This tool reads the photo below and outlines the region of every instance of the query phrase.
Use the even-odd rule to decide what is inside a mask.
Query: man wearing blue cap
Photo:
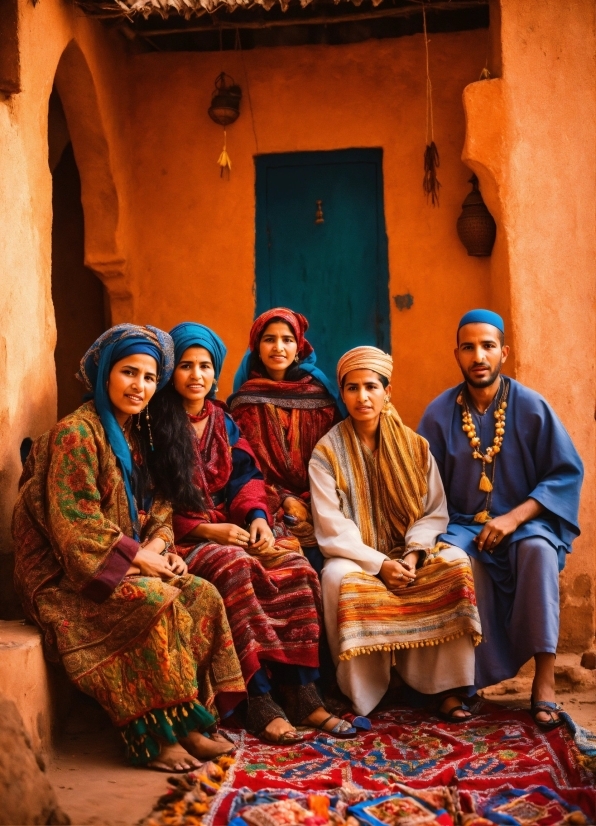
[[[480,688],[513,677],[527,660],[534,656],[536,668],[532,689],[532,716],[538,725],[548,730],[561,724],[555,699],[554,669],[559,627],[559,576],[574,538],[579,535],[578,512],[583,465],[568,434],[551,407],[540,395],[501,373],[510,349],[504,342],[503,318],[491,311],[480,309],[465,313],[459,324],[455,354],[465,382],[444,392],[427,407],[419,427],[420,434],[428,440],[446,489],[450,520],[448,530],[438,538],[463,549],[471,556],[484,641],[476,648],[476,688]]]

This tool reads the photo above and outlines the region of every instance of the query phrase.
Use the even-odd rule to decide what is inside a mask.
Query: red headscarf
[[[297,355],[301,361],[313,352],[313,348],[304,335],[309,326],[306,318],[301,314],[284,307],[278,307],[269,310],[263,313],[256,319],[251,328],[249,339],[249,347],[251,351],[255,351],[258,347],[264,331],[270,322],[274,319],[279,319],[288,324],[292,330],[297,342]]]

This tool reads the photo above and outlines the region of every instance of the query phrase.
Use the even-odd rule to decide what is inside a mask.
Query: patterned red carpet
[[[578,805],[593,822],[596,818],[596,765],[594,759],[582,756],[566,726],[547,733],[538,730],[526,712],[510,710],[488,703],[481,703],[472,722],[457,725],[446,723],[421,711],[402,708],[374,715],[372,730],[351,741],[334,740],[320,733],[307,742],[291,748],[265,745],[246,733],[231,732],[238,742],[236,761],[204,822],[208,826],[224,826],[236,790],[245,787],[254,790],[278,788],[312,792],[335,789],[347,783],[387,793],[396,781],[412,787],[450,786],[474,796],[501,789],[526,789],[530,786],[542,786],[555,791],[570,804]]]

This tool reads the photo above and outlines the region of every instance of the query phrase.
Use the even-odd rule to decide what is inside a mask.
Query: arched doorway
[[[81,357],[89,346],[109,325],[109,309],[103,284],[95,274],[84,265],[84,218],[81,200],[81,182],[60,98],[54,87],[49,102],[48,154],[53,183],[52,266],[52,294],[57,332],[55,355],[58,404],[58,419],[64,416],[80,405],[84,387],[74,378]]]

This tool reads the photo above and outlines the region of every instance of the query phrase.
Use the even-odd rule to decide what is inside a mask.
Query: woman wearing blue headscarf
[[[293,744],[304,738],[293,727],[299,724],[320,728],[337,737],[353,736],[357,732],[346,722],[327,713],[316,690],[321,603],[318,577],[301,552],[299,544],[281,524],[274,525],[269,512],[264,482],[253,452],[222,403],[213,398],[226,352],[223,342],[210,328],[190,322],[176,326],[171,332],[175,347],[175,367],[171,384],[151,402],[151,412],[155,442],[155,471],[174,506],[174,530],[178,553],[185,558],[190,571],[214,584],[222,596],[249,694],[246,729],[276,744]],[[191,489],[200,491],[205,504],[201,507],[189,507],[182,501]],[[269,690],[274,686],[279,690],[281,707],[273,700]]]
[[[43,630],[47,657],[61,661],[74,684],[102,704],[122,733],[131,763],[169,771],[185,771],[199,765],[198,761],[230,750],[230,744],[214,731],[216,707],[225,713],[244,696],[244,686],[221,599],[212,585],[188,574],[185,562],[172,552],[171,508],[150,473],[152,437],[146,406],[156,390],[168,381],[173,368],[173,345],[170,336],[155,328],[121,324],[104,333],[83,357],[78,377],[86,386],[92,398],[36,440],[24,470],[14,516],[16,580],[27,613]]]

